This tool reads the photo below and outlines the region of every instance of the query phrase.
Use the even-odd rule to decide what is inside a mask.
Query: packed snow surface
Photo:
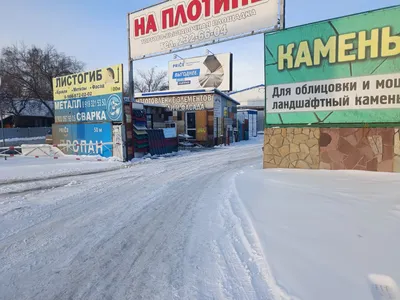
[[[27,141],[44,140],[47,138],[44,136],[40,136],[38,137],[27,137],[11,138],[6,138],[5,141],[8,142],[12,142]],[[3,141],[2,139],[1,141]]]
[[[400,230],[400,177],[395,174],[285,170],[262,170],[262,141],[258,140],[198,153],[138,160],[128,163],[83,160],[16,157],[0,161],[0,299],[272,299],[336,300],[341,299],[373,300],[368,280],[372,274],[383,274],[400,283],[400,241],[398,237]]]

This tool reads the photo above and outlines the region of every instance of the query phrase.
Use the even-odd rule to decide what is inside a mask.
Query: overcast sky
[[[127,47],[127,13],[134,11],[159,2],[152,0],[115,0],[109,1],[87,0],[0,0],[0,47],[6,46],[22,42],[28,45],[44,46],[48,44],[54,45],[58,50],[85,62],[87,70],[103,67],[120,63],[127,65],[128,60]],[[286,0],[286,26],[289,27],[334,17],[400,4],[400,0]],[[234,89],[241,89],[262,83],[264,79],[263,70],[263,39],[262,35],[206,47],[214,53],[232,52],[234,56]],[[155,66],[161,69],[167,69],[168,61],[173,59],[173,55],[166,55],[161,57],[143,60],[135,62],[135,68],[143,70]],[[204,55],[204,49],[200,48],[179,53],[182,57]]]

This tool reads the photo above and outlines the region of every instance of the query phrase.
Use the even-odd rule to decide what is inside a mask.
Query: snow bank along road
[[[172,299],[363,300],[373,300],[366,277],[372,273],[388,275],[400,284],[400,203],[399,174],[286,170],[261,170],[262,155],[261,141],[238,146],[171,158],[145,161],[130,165],[113,162],[79,162],[64,160],[0,160],[0,299]]]
[[[284,296],[274,282],[254,231],[236,194],[234,180],[238,172],[244,168],[260,167],[262,158],[261,143],[244,145],[245,146],[213,150],[187,156],[156,160],[123,168],[116,163],[103,163],[108,167],[86,175],[72,176],[67,164],[60,165],[67,172],[52,172],[52,178],[44,173],[39,175],[46,180],[34,181],[34,175],[13,173],[14,179],[0,178],[0,299],[252,299],[279,299]],[[82,165],[90,169],[95,163]]]

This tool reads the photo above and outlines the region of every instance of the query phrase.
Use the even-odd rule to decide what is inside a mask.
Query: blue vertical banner
[[[65,154],[76,155],[90,155],[106,157],[112,157],[113,153],[112,136],[112,123],[82,123],[80,124],[53,124],[52,128],[53,138],[53,144],[59,145],[59,147]]]

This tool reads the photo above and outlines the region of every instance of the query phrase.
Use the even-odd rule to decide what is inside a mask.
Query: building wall
[[[264,168],[288,168],[311,169],[344,170],[359,170],[389,172],[400,172],[400,136],[399,129],[395,128],[286,128],[279,129],[272,128],[268,128],[264,130],[265,135],[264,146]]]
[[[250,107],[264,107],[265,101],[265,87],[263,86],[255,86],[257,87],[250,88],[242,91],[234,92],[230,94],[230,97],[239,102],[241,106]]]

